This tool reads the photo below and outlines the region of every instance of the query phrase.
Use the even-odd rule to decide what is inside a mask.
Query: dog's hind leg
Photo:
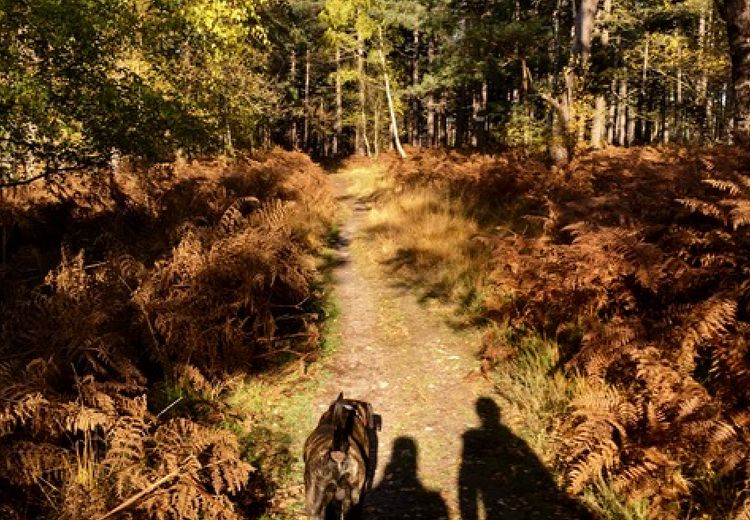
[[[352,506],[347,513],[344,520],[361,520],[363,517],[363,504],[360,500],[360,502]]]
[[[366,469],[366,479],[364,491],[367,492],[371,490],[378,462],[378,451],[379,447],[378,442],[379,442],[376,429],[368,427],[367,432],[369,443],[369,453],[367,454]]]
[[[326,507],[330,501],[330,496],[327,496],[325,487],[315,483],[306,487],[305,508],[308,516],[310,520],[326,520]]]

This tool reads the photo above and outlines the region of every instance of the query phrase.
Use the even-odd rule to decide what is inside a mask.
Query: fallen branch
[[[127,509],[136,503],[142,498],[171,480],[178,477],[183,468],[179,468],[159,479],[141,491],[132,496],[110,511],[96,520],[108,520]]]

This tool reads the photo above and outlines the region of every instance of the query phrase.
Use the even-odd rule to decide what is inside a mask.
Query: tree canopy
[[[23,180],[46,172],[106,162],[114,152],[149,161],[167,160],[180,153],[192,155],[266,146],[273,142],[321,156],[376,153],[402,140],[415,146],[522,147],[533,153],[553,149],[556,138],[568,147],[662,143],[708,143],[731,140],[733,121],[731,55],[737,69],[744,58],[731,54],[723,18],[733,2],[642,0],[590,0],[581,4],[567,0],[304,0],[0,0],[0,170],[5,181]],[[731,37],[738,38],[740,23],[729,23]]]

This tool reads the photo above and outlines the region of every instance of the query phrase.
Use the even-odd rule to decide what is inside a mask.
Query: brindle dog
[[[371,486],[377,458],[377,441],[376,430],[380,428],[380,417],[373,414],[371,405],[363,401],[344,399],[342,392],[321,417],[317,427],[307,439],[304,448],[306,503],[307,515],[313,520],[343,519],[347,520],[361,518],[363,495]]]

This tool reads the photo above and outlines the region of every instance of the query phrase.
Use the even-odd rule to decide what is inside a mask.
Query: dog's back
[[[356,514],[361,505],[362,493],[369,489],[374,470],[372,456],[371,436],[375,424],[370,405],[366,402],[346,399],[340,396],[321,417],[318,425],[306,441],[304,449],[306,500],[308,515],[314,520],[323,520],[328,505],[335,501],[339,503],[343,514],[351,512],[348,517]]]

